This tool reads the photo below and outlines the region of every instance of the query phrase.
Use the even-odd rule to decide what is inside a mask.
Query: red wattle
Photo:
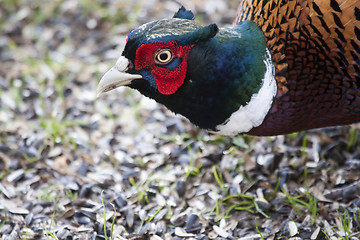
[[[184,80],[186,76],[187,62],[183,61],[177,68],[173,69],[160,68],[156,68],[151,72],[155,78],[155,82],[157,86],[159,92],[165,95],[169,95],[175,93],[180,86],[184,83]]]
[[[179,46],[176,41],[172,41],[167,43],[161,43],[157,42],[144,44],[139,47],[136,52],[135,67],[136,70],[140,70],[146,68],[150,70],[152,75],[154,76],[156,85],[158,90],[161,94],[168,95],[175,93],[179,87],[183,84],[186,76],[187,66],[187,58],[190,51],[193,45],[185,46]],[[155,55],[159,49],[163,49],[165,48],[170,49],[173,55],[173,58],[178,58],[182,59],[181,63],[175,69],[169,69],[165,67],[167,66],[162,67],[155,63]]]

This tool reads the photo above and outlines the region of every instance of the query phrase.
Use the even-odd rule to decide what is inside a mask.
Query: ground
[[[0,5],[0,235],[2,239],[292,239],[360,239],[360,190],[359,125],[322,129],[274,137],[253,137],[245,135],[229,138],[201,131],[181,117],[173,114],[163,107],[127,88],[121,88],[96,98],[95,89],[100,78],[115,62],[121,53],[127,33],[138,25],[155,19],[171,17],[181,4],[194,11],[198,22],[206,24],[214,22],[221,26],[229,25],[236,12],[237,1],[188,1],[151,0],[143,1],[117,0],[112,1],[70,0],[43,1],[39,0],[3,0]]]

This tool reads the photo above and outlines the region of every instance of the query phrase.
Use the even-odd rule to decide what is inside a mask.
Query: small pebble
[[[131,208],[129,208],[126,212],[126,222],[128,227],[132,228],[134,223],[134,214],[135,214],[133,209]]]
[[[192,214],[187,218],[186,223],[185,230],[188,232],[196,232],[202,229],[202,225],[199,221],[199,217],[197,215],[193,214]]]
[[[180,197],[184,196],[185,195],[186,187],[186,182],[181,180],[177,180],[179,181],[176,181],[176,191]]]
[[[85,216],[81,216],[77,217],[75,216],[76,221],[81,224],[88,225],[91,221],[89,217]]]
[[[125,199],[121,196],[117,196],[119,197],[115,198],[115,204],[120,208],[121,208],[127,205],[127,203],[126,199]]]
[[[70,231],[64,228],[60,230],[56,233],[56,236],[60,239],[67,239],[68,235],[69,237]]]
[[[213,228],[217,234],[224,238],[226,238],[230,235],[229,234],[228,232],[221,228],[216,225],[214,225]]]
[[[23,169],[19,169],[17,170],[16,170],[11,173],[7,176],[7,180],[12,183],[15,183],[22,179],[24,176],[24,171]]]
[[[7,234],[8,234],[12,231],[13,227],[9,224],[4,224],[0,229],[0,233],[4,235]]]
[[[34,214],[31,212],[30,213],[26,215],[25,220],[26,225],[29,226],[30,226],[31,223],[33,219]]]
[[[196,235],[191,233],[187,233],[183,228],[177,227],[175,229],[175,235],[176,235],[180,237],[187,237],[185,238],[191,237],[195,237]]]
[[[86,183],[88,184],[84,184],[80,189],[79,194],[79,198],[85,198],[91,193],[92,189],[93,186],[95,186],[91,183]]]
[[[296,235],[297,233],[298,235],[298,229],[296,223],[294,221],[290,221],[288,224],[289,232],[290,236],[292,237]]]

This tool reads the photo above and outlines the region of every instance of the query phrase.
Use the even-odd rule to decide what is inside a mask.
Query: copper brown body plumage
[[[254,21],[264,32],[276,70],[276,78],[278,85],[278,92],[272,108],[262,125],[249,132],[256,135],[274,135],[314,128],[336,125],[342,125],[360,121],[360,0],[244,0],[240,3],[235,23],[248,20]]]

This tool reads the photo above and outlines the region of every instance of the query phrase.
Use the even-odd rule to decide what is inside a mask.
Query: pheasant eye
[[[155,59],[158,64],[165,64],[169,63],[172,59],[173,58],[172,53],[169,49],[164,49],[160,50],[160,51],[156,53]]]

